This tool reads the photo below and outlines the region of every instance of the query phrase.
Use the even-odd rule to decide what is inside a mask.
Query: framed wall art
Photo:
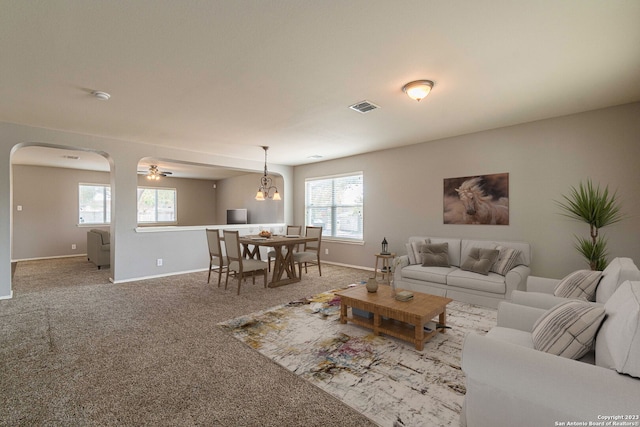
[[[475,224],[498,225],[509,225],[509,174],[505,173],[444,179],[443,217],[445,224]]]

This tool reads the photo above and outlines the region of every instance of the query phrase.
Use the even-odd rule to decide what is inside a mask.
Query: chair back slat
[[[302,231],[302,226],[288,225],[287,228],[286,234],[289,235],[301,235]]]
[[[298,236],[302,235],[302,226],[298,225],[288,225],[286,234],[289,235],[298,235]],[[300,245],[295,245],[293,249],[294,252],[298,252],[300,249]]]
[[[227,256],[230,260],[239,260],[241,257],[240,245],[239,240],[239,232],[235,231],[223,230],[224,237]]]
[[[206,229],[206,233],[208,245],[210,255],[214,257],[222,257],[222,253],[220,239],[219,230],[215,229]]]
[[[319,240],[305,243],[304,251],[316,251],[316,252],[320,250],[322,234],[322,227],[312,226],[306,226],[306,237],[313,237]]]

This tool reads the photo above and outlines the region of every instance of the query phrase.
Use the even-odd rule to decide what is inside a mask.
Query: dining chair
[[[286,229],[286,235],[301,235],[302,230],[302,226],[298,226],[288,225]],[[267,253],[268,270],[270,273],[271,269],[271,260],[276,258],[274,257],[276,257],[275,249],[270,249]],[[295,252],[299,249],[297,244],[294,248]]]
[[[311,226],[307,226],[305,231],[306,237],[312,237],[317,238],[317,241],[313,241],[304,243],[303,250],[293,254],[294,262],[298,264],[299,272],[299,277],[301,277],[302,267],[303,263],[305,267],[305,273],[308,273],[307,266],[309,264],[318,266],[319,274],[321,277],[321,269],[320,256],[322,232],[322,227]]]
[[[239,296],[242,281],[248,273],[251,273],[254,285],[255,283],[255,273],[262,270],[264,277],[264,287],[267,288],[267,272],[268,266],[266,261],[244,258],[240,247],[239,236],[239,232],[235,231],[223,230],[223,233],[228,261],[228,266],[225,284],[225,289],[227,289],[229,275],[232,274],[238,280],[238,288],[237,292]]]
[[[206,229],[206,233],[210,259],[208,277],[207,283],[210,283],[210,279],[212,270],[216,269],[218,273],[218,287],[220,287],[222,275],[222,273],[227,271],[228,267],[228,261],[227,257],[223,255],[220,240],[219,230],[215,229]]]

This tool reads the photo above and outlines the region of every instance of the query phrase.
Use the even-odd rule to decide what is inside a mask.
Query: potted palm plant
[[[591,270],[604,270],[607,264],[607,243],[605,238],[599,234],[599,229],[620,221],[625,217],[620,211],[619,199],[616,192],[610,194],[607,185],[602,190],[599,185],[595,186],[589,178],[584,185],[582,181],[577,188],[571,187],[569,195],[563,195],[563,201],[557,203],[567,217],[589,224],[590,228],[590,238],[576,236],[576,248],[586,259],[590,266]]]

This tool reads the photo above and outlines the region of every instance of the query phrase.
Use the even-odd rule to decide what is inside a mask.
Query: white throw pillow
[[[640,378],[640,281],[631,281],[627,280],[617,289],[604,306],[607,316],[597,336],[596,345],[596,364],[608,368],[614,369],[619,372]]]
[[[415,241],[408,243],[406,247],[409,258],[410,264],[421,264],[422,262],[421,248],[426,244],[430,243],[429,239],[426,239],[422,241]]]
[[[504,276],[513,268],[517,260],[520,255],[520,250],[515,249],[501,246],[497,246],[496,249],[500,251],[497,259],[491,267],[490,271]]]
[[[415,256],[412,247],[410,243],[406,243],[405,245],[410,266],[411,265],[416,264],[416,261]]]
[[[594,301],[597,286],[602,275],[602,272],[589,270],[578,270],[568,275],[559,282],[554,291],[555,296],[567,298],[582,298],[588,301]]]
[[[593,346],[595,336],[605,315],[605,307],[578,300],[569,300],[550,309],[534,324],[532,336],[535,349],[567,358],[578,359],[585,355]]]

